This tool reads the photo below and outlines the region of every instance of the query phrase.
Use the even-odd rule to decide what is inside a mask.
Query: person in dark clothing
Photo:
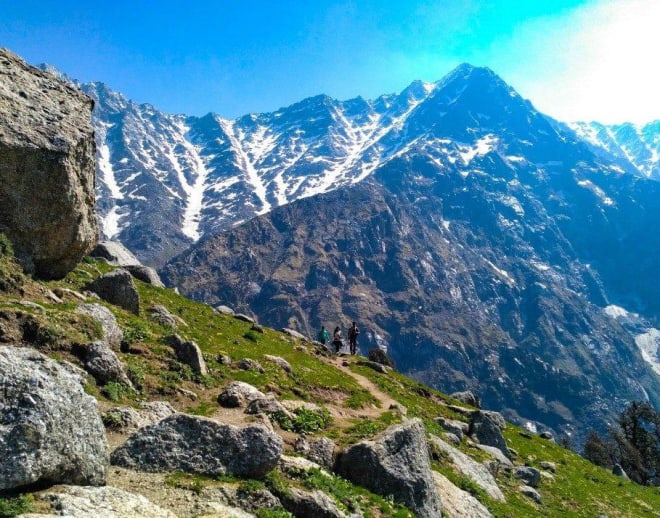
[[[341,330],[339,326],[337,326],[334,331],[333,336],[333,342],[332,342],[335,348],[335,353],[338,354],[343,345]]]
[[[355,321],[353,321],[351,326],[349,329],[348,334],[350,349],[350,353],[355,356],[357,349],[357,338],[360,332],[357,326]]]
[[[320,330],[318,334],[318,340],[323,346],[327,343],[330,338],[330,336],[328,330],[322,325]]]

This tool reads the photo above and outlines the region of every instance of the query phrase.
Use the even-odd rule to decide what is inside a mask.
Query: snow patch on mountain
[[[644,333],[640,334],[635,337],[635,343],[638,346],[643,357],[657,374],[660,375],[660,330],[654,328],[650,328]]]

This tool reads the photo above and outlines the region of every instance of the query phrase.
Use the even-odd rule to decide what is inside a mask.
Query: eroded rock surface
[[[97,409],[95,399],[84,393],[78,369],[68,369],[32,349],[4,346],[0,350],[0,378],[2,385],[0,396],[0,491],[43,484],[103,485],[106,480],[108,460],[108,449],[104,427]]]
[[[74,268],[96,243],[99,234],[95,210],[95,148],[91,118],[93,101],[81,92],[53,76],[28,65],[16,55],[4,49],[0,49],[0,198],[0,231],[5,233],[13,243],[17,257],[25,269],[43,278],[60,278]]]

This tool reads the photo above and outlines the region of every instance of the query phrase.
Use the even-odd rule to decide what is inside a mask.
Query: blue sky
[[[0,0],[0,43],[33,64],[47,62],[80,81],[102,81],[139,102],[149,102],[166,112],[202,115],[210,110],[231,118],[250,112],[268,112],[321,92],[342,100],[361,95],[367,98],[399,91],[416,79],[435,82],[461,62],[490,67],[541,110],[560,119],[641,122],[660,119],[660,74],[655,70],[660,42],[660,2],[654,0],[474,0],[290,1],[286,0],[182,1],[67,1]]]

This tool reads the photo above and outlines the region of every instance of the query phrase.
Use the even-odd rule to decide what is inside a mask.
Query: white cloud
[[[561,120],[596,120],[607,123],[624,122],[646,122],[660,118],[660,74],[658,54],[660,50],[660,3],[656,0],[597,0],[556,17],[539,19],[523,24],[507,41],[500,41],[491,48],[489,53],[493,67],[542,111]]]

